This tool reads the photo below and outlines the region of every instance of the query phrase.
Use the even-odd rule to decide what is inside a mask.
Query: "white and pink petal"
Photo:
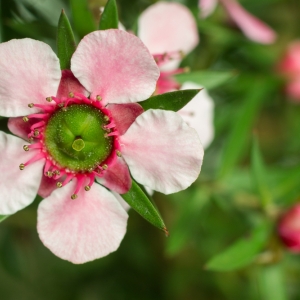
[[[214,125],[213,121],[214,111],[214,102],[205,89],[202,89],[189,103],[180,110],[178,112],[186,123],[197,131],[204,149],[208,147],[212,141],[214,136]],[[191,82],[185,82],[181,88],[182,90],[189,89],[198,89],[203,88],[199,85]]]
[[[22,209],[30,204],[36,197],[43,173],[44,160],[40,160],[25,167],[25,169],[21,171],[18,166],[22,163],[24,163],[33,157],[37,152],[37,150],[33,150],[26,152],[22,149],[24,144],[23,140],[0,131],[0,150],[1,154],[0,159],[0,180],[1,184],[0,195],[0,215],[10,215]]]
[[[126,228],[128,215],[115,197],[103,187],[98,184],[94,184],[88,193],[81,188],[75,201],[70,198],[77,184],[73,181],[62,188],[56,190],[47,198],[40,203],[38,210],[38,232],[41,240],[54,254],[61,258],[76,264],[84,263],[105,256],[114,251],[118,248],[126,232]]]
[[[0,72],[1,76],[0,89],[0,115],[8,117],[14,117],[21,116],[38,111],[36,108],[29,108],[27,104],[32,103],[45,104],[45,98],[51,96],[55,96],[57,91],[61,76],[61,72],[58,58],[49,46],[42,42],[26,38],[26,39],[13,40],[0,44]]]
[[[152,56],[140,39],[133,35],[121,30],[113,29],[102,31],[96,31],[89,34],[82,39],[77,48],[71,60],[71,70],[84,87],[91,93],[92,99],[98,95],[102,97],[103,104],[114,103],[129,103],[141,101],[150,97],[155,90],[156,82],[159,76],[159,70]]]
[[[200,172],[204,152],[197,133],[194,129],[188,126],[177,113],[169,111],[155,110],[150,109],[139,116],[123,136],[120,137],[120,142],[122,154],[129,167],[132,176],[140,183],[151,189],[167,194],[177,192],[190,186],[197,178]]]

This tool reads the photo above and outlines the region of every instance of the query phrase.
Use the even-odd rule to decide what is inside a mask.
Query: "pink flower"
[[[185,189],[196,179],[200,171],[203,155],[203,150],[195,131],[187,126],[175,112],[151,109],[145,112],[137,102],[149,98],[154,92],[159,73],[156,63],[147,49],[137,37],[123,31],[113,29],[94,32],[86,36],[79,44],[71,60],[71,71],[65,70],[61,72],[58,59],[49,46],[41,42],[29,39],[13,40],[0,45],[0,102],[0,115],[11,117],[9,121],[9,129],[20,138],[0,132],[0,141],[1,158],[0,170],[2,185],[0,196],[0,215],[10,215],[30,204],[34,199],[37,192],[45,198],[40,204],[38,210],[38,232],[42,241],[55,255],[75,263],[83,263],[104,256],[117,249],[126,232],[127,214],[112,192],[125,193],[130,189],[131,183],[130,173],[138,182],[158,191],[168,194]],[[28,145],[24,145],[24,139],[32,142]],[[56,184],[60,189],[54,189]]]
[[[269,44],[274,42],[276,38],[276,34],[270,27],[260,20],[246,11],[236,0],[218,0],[223,5],[227,12],[230,17],[249,39],[259,43],[265,44]],[[199,0],[199,8],[201,9],[201,13],[202,17],[206,17],[212,13],[217,3],[217,0]]]
[[[183,68],[178,68],[183,54],[187,54],[193,50],[199,43],[199,38],[196,23],[192,14],[186,7],[178,3],[166,2],[158,2],[147,9],[141,14],[138,24],[138,35],[148,48],[153,55],[160,69],[160,76],[157,82],[156,94],[160,94],[180,89],[199,89],[202,87],[192,82],[188,82],[181,86],[175,79],[173,75],[187,71]],[[214,103],[206,91],[200,91],[183,109],[178,112],[187,123],[196,130],[205,149],[210,144],[214,136],[213,117]]]
[[[285,213],[281,219],[278,226],[278,232],[280,237],[282,241],[285,245],[291,252],[298,253],[300,252],[300,204],[297,204],[294,206]]]
[[[286,86],[286,91],[287,95],[298,102],[300,99],[300,41],[294,41],[288,46],[287,50],[279,64],[278,69],[279,73],[280,73],[287,77],[288,82]]]

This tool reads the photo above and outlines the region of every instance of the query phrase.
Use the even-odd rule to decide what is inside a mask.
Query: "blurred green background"
[[[134,211],[129,211],[128,231],[118,251],[104,258],[82,265],[73,265],[54,256],[39,240],[36,230],[36,211],[39,199],[27,208],[2,222],[0,226],[0,299],[7,300],[47,299],[66,300],[122,299],[227,300],[271,300],[300,299],[300,257],[287,252],[277,237],[276,226],[279,214],[297,201],[300,194],[300,106],[290,101],[284,94],[284,81],[276,73],[276,67],[288,43],[300,37],[300,0],[241,0],[241,4],[250,12],[271,26],[278,34],[278,40],[272,45],[261,45],[250,41],[230,23],[223,7],[218,7],[214,14],[206,19],[198,18],[198,0],[180,0],[195,14],[201,39],[197,48],[183,60],[182,65],[190,67],[192,71],[201,71],[199,81],[206,86],[216,105],[214,119],[215,139],[205,153],[204,163],[200,177],[188,190],[168,196],[156,193],[154,199],[170,232],[169,237],[150,225]],[[56,51],[56,26],[63,7],[71,22],[78,41],[87,33],[96,29],[99,16],[99,6],[105,5],[105,0],[1,0],[1,11],[0,38],[2,43],[14,38],[30,37],[46,42]],[[138,16],[143,10],[157,1],[143,0],[118,0],[119,18],[127,29],[135,29]],[[1,130],[7,131],[7,118],[0,118]]]

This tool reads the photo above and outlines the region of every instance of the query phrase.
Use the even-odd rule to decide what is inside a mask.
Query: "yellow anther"
[[[24,145],[23,147],[24,151],[29,151],[29,146],[28,145]]]
[[[101,168],[105,170],[108,169],[108,165],[106,164],[104,164],[100,167],[103,167]]]
[[[92,188],[88,185],[86,186],[85,187],[85,191],[88,191]]]
[[[190,67],[184,67],[184,72],[188,73],[189,71],[190,73]]]
[[[103,98],[99,95],[97,95],[96,98],[96,100],[101,101],[102,99]]]
[[[117,149],[116,154],[119,158],[120,157],[122,156],[121,152],[118,150]]]
[[[70,98],[73,98],[74,97],[74,93],[70,92],[69,95]]]
[[[38,130],[34,130],[34,136],[37,137],[40,133]]]
[[[56,170],[52,173],[55,175],[60,175],[60,171],[58,170]]]
[[[63,111],[67,111],[67,107],[62,107],[61,110]]]
[[[185,57],[185,53],[181,50],[179,52],[181,58],[183,59]]]
[[[30,119],[26,116],[24,116],[23,119],[24,122],[28,122],[29,120]]]
[[[52,101],[52,97],[48,97],[47,96],[46,101],[51,102]]]
[[[34,138],[33,140],[33,137],[30,137],[28,140],[28,142],[31,142],[29,143],[33,142]]]
[[[46,176],[51,177],[53,176],[53,173],[51,171],[47,171],[45,174]]]
[[[77,194],[73,194],[71,197],[72,200],[74,200],[78,197]]]
[[[19,166],[20,170],[24,170],[25,166],[22,162]]]
[[[64,102],[62,102],[58,104],[58,107],[63,107],[64,106]]]
[[[62,186],[62,182],[57,182],[57,184],[56,184],[58,188],[61,188]]]
[[[104,119],[105,121],[109,121],[111,119],[106,115],[105,114]]]
[[[93,168],[89,168],[88,171],[89,173],[93,172]]]
[[[35,104],[32,103],[28,104],[28,106],[29,108],[33,108],[35,106],[33,105]]]

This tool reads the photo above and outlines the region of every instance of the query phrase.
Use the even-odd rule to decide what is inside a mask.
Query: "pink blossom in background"
[[[249,39],[262,44],[269,44],[273,43],[276,39],[276,33],[266,24],[248,12],[235,0],[218,0],[220,4],[224,7],[230,17],[235,23]],[[201,11],[201,16],[204,18],[213,12],[216,5],[216,0],[199,0],[199,7]]]
[[[194,83],[187,83],[183,85],[177,82],[173,75],[186,72],[186,69],[178,67],[184,55],[192,51],[199,44],[199,38],[196,21],[190,11],[185,6],[178,3],[162,1],[150,6],[140,16],[138,23],[138,35],[148,48],[153,55],[161,71],[157,84],[156,90],[156,94],[160,94],[181,89],[199,89],[203,87]],[[214,103],[207,92],[200,91],[182,110],[178,112],[184,120],[192,127],[196,129],[204,148],[208,147],[212,140],[214,135],[213,118]]]
[[[281,239],[284,244],[290,252],[299,253],[300,251],[300,204],[296,204],[296,205],[289,209],[282,217],[279,222],[278,227],[278,232]]]
[[[61,72],[58,59],[49,46],[41,42],[30,39],[13,40],[0,44],[0,71],[2,75],[0,82],[0,115],[10,117],[8,127],[15,136],[0,131],[0,177],[2,184],[0,195],[0,215],[10,215],[30,204],[38,193],[46,198],[38,205],[38,232],[42,241],[56,256],[75,263],[83,263],[104,256],[117,249],[125,234],[128,214],[114,195],[125,193],[130,189],[131,183],[130,173],[136,181],[153,189],[167,194],[176,192],[186,188],[194,182],[199,175],[203,156],[203,150],[195,130],[186,125],[175,112],[151,109],[145,112],[137,102],[145,100],[153,94],[159,74],[159,70],[152,56],[142,42],[133,35],[116,29],[92,32],[80,42],[71,60],[71,71],[65,70]],[[84,104],[102,112],[110,123],[104,126],[107,137],[113,137],[113,147],[108,157],[104,162],[87,171],[75,171],[61,166],[54,160],[45,144],[45,131],[54,112]]]
[[[300,41],[294,41],[288,46],[286,51],[277,68],[279,73],[286,77],[287,81],[285,90],[287,95],[294,101],[299,102],[300,98]]]

